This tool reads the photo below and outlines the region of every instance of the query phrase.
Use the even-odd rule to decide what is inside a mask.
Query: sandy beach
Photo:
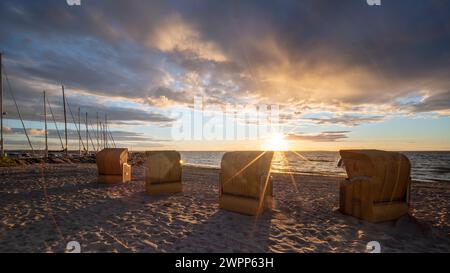
[[[65,163],[60,164],[38,164],[15,167],[0,168],[0,252],[63,252],[68,241],[79,241],[82,252],[299,252],[364,252],[368,242],[374,240],[381,242],[381,252],[450,252],[450,185],[446,183],[433,183],[413,182],[411,217],[404,217],[396,221],[374,224],[343,215],[337,211],[339,199],[338,186],[341,178],[273,173],[275,204],[274,209],[258,217],[251,217],[218,209],[218,170],[183,166],[184,193],[149,197],[144,191],[144,168],[138,163],[133,166],[133,180],[130,184],[112,185],[96,184],[96,165],[91,163]]]

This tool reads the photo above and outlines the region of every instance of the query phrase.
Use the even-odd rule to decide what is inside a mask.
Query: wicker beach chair
[[[182,175],[181,158],[179,152],[175,151],[146,151],[145,173],[146,191],[149,194],[174,193],[182,192]]]
[[[101,183],[115,184],[116,183],[123,183],[131,181],[131,166],[127,164],[128,158],[128,149],[124,148],[106,148],[96,154],[96,160],[98,172],[98,182]]]
[[[348,179],[340,184],[340,211],[345,214],[354,216],[372,222],[379,222],[397,219],[408,213],[409,207],[408,203],[409,199],[410,175],[411,166],[407,157],[400,153],[375,150],[341,150],[340,154],[348,176]]]
[[[263,212],[267,208],[272,208],[273,196],[272,182],[270,175],[271,162],[273,157],[273,152],[251,151],[253,152],[228,152],[223,155],[221,163],[220,179],[220,191],[219,206],[220,208],[248,215],[257,215]]]

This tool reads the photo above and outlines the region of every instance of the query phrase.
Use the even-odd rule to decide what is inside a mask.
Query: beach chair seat
[[[223,209],[232,211],[248,215],[258,215],[268,208],[272,208],[273,202],[273,187],[270,175],[270,169],[273,156],[273,152],[251,151],[253,152],[228,152],[223,155],[221,163],[220,177],[219,178],[220,188],[219,207]]]
[[[175,151],[146,151],[145,172],[146,192],[150,194],[175,193],[182,192],[183,188],[182,183],[182,176],[181,157],[179,152]]]
[[[340,184],[340,211],[344,214],[351,215],[372,222],[379,222],[398,219],[409,212],[408,199],[409,189],[411,181],[410,176],[411,166],[407,157],[400,153],[375,150],[341,150],[340,153],[348,176],[347,180]]]
[[[101,183],[113,184],[120,183],[125,183],[131,181],[131,165],[127,164],[128,158],[128,149],[124,148],[106,148],[96,153],[96,161],[98,172],[98,182]]]

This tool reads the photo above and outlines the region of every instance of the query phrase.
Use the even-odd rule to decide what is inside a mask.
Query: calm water
[[[339,176],[345,176],[345,170],[337,167],[339,156],[338,152],[285,152],[281,153],[276,153],[272,165],[273,172],[291,172],[303,174],[315,174]],[[412,179],[420,181],[443,181],[450,182],[450,152],[403,152],[410,160],[412,164]],[[181,152],[183,164],[188,165],[219,168],[221,159],[224,152]]]

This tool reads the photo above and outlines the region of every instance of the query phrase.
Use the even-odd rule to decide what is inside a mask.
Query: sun
[[[262,150],[271,151],[284,151],[288,150],[288,144],[285,139],[285,135],[281,133],[276,133],[272,135],[261,145]]]

